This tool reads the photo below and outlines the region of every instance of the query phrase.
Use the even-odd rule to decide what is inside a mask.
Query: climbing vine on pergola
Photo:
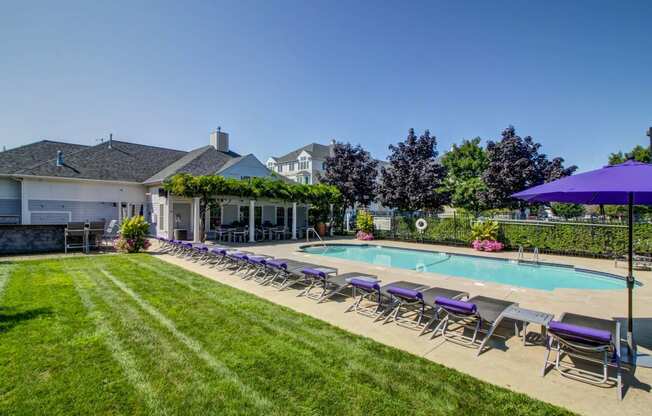
[[[260,178],[242,179],[228,178],[217,175],[210,175],[196,176],[182,173],[175,175],[164,182],[163,188],[172,195],[194,198],[199,198],[199,211],[200,229],[205,230],[205,215],[212,205],[217,204],[217,198],[223,196],[258,199],[262,198],[287,202],[299,202],[309,204],[319,210],[327,210],[330,204],[340,204],[342,197],[340,191],[334,186],[322,184],[316,184],[310,185],[286,182],[276,178]],[[201,240],[206,239],[203,233]]]

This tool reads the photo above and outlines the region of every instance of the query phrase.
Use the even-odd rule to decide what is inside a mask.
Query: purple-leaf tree
[[[372,158],[368,152],[363,149],[360,145],[353,146],[349,143],[336,143],[333,147],[333,152],[331,156],[326,159],[324,176],[319,180],[325,183],[337,187],[340,191],[346,207],[353,207],[358,204],[364,207],[368,206],[374,199],[374,191],[376,182],[378,162]]]
[[[512,194],[536,185],[570,175],[576,170],[576,165],[564,169],[562,158],[556,158],[550,161],[545,154],[539,152],[541,145],[537,143],[529,136],[522,138],[517,135],[513,126],[510,126],[502,132],[502,138],[498,142],[488,141],[486,148],[488,165],[482,177],[487,189],[481,194],[481,198],[486,206],[494,208],[524,208],[523,202],[511,198]]]
[[[404,211],[424,210],[435,211],[441,208],[449,202],[448,192],[442,192],[442,186],[446,173],[444,166],[437,162],[436,138],[427,130],[419,138],[415,134],[414,129],[410,129],[405,141],[389,147],[391,154],[388,158],[389,162],[389,168],[383,167],[381,171],[381,180],[377,188],[380,201],[386,206]]]

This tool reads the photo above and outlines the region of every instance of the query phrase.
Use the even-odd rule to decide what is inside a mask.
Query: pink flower
[[[494,252],[502,250],[504,247],[503,243],[495,240],[476,240],[472,242],[472,248],[479,251]]]
[[[374,240],[374,237],[372,233],[367,233],[363,231],[358,231],[356,235],[356,239],[364,241],[369,241]]]

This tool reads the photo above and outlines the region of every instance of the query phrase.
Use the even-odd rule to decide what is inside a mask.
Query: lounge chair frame
[[[603,386],[614,383],[617,389],[618,400],[622,400],[622,373],[620,339],[620,322],[613,320],[612,339],[611,344],[593,345],[579,341],[573,341],[548,331],[548,339],[546,345],[546,351],[541,375],[544,377],[550,364],[564,377],[594,385]],[[598,372],[582,369],[575,365],[562,361],[564,356],[599,365],[602,371]],[[573,314],[563,313],[558,320],[562,322],[575,318],[581,319],[587,326],[591,327],[591,321],[605,325],[606,320]],[[617,371],[614,377],[609,377],[609,368],[613,368]],[[550,360],[551,351],[554,355],[554,359]]]

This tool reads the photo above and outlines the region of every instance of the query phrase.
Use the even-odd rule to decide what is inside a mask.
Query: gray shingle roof
[[[87,148],[89,146],[46,140],[42,140],[37,142],[0,152],[0,174],[12,174],[19,170],[29,168],[41,163],[46,160],[50,159],[55,160],[57,151],[61,150],[65,156]]]
[[[289,162],[297,160],[299,155],[303,150],[310,154],[313,159],[324,159],[330,155],[330,145],[324,145],[316,143],[312,143],[280,157],[272,157],[279,163]]]
[[[236,153],[231,151],[227,152],[223,152],[216,150],[213,146],[208,145],[189,152],[184,156],[175,162],[166,167],[145,181],[145,183],[155,183],[164,181],[167,178],[178,173],[188,173],[194,175],[201,175],[214,174],[224,169],[225,165],[230,165],[234,161],[240,160],[241,157]]]
[[[64,153],[64,166],[56,166],[56,150],[61,150],[55,146],[51,148],[52,153],[41,155],[45,158],[39,163],[28,166],[24,165],[19,169],[15,169],[11,174],[69,178],[126,181],[131,182],[141,182],[172,163],[184,156],[186,152],[182,151],[113,140],[110,149],[107,141],[91,147],[87,146],[73,152]]]

